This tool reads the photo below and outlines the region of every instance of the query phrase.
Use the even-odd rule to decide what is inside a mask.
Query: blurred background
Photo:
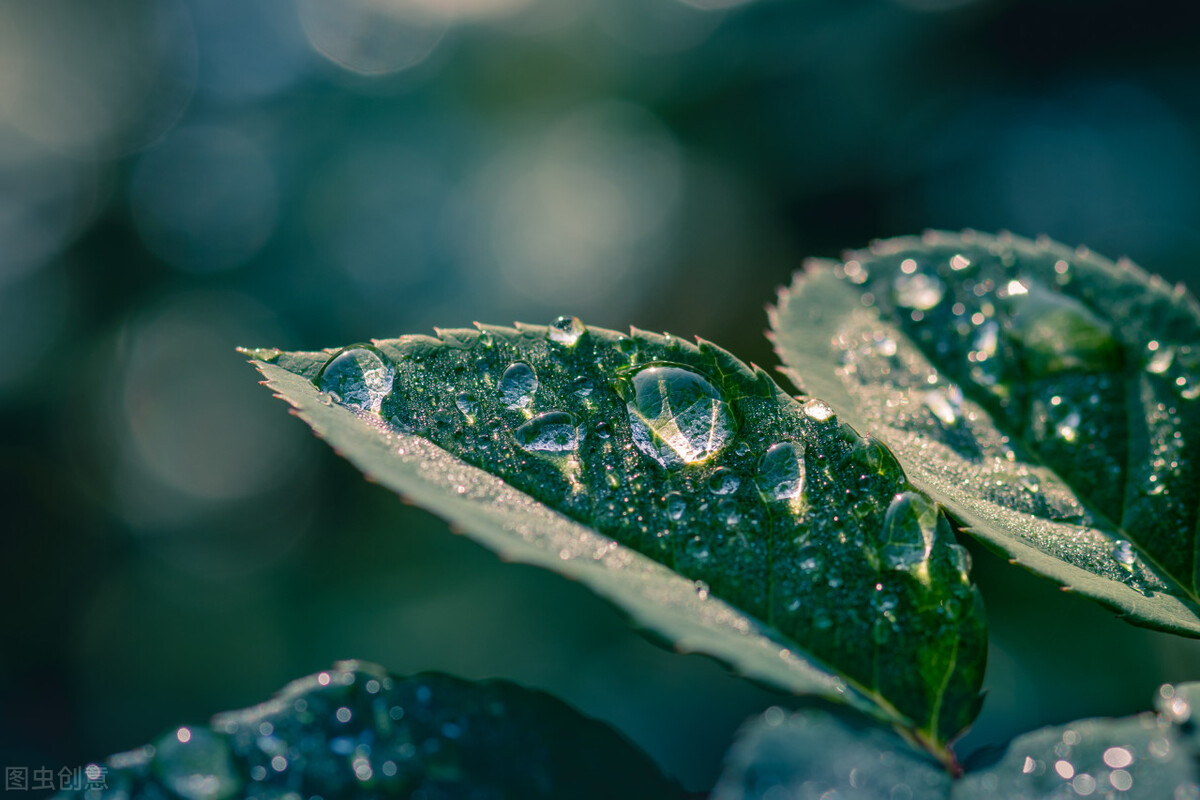
[[[710,786],[737,725],[770,704],[791,701],[737,678],[703,657],[677,657],[641,638],[612,608],[554,574],[507,564],[358,476],[263,389],[235,345],[312,349],[410,332],[576,314],[590,324],[700,334],[769,367],[763,307],[804,258],[930,227],[1045,233],[1195,285],[1200,236],[1200,28],[1179,3],[950,0],[0,0],[0,490],[5,497],[0,554],[0,747],[5,765],[68,767],[146,742],[170,726],[259,701],[289,680],[350,656],[378,661],[396,673],[438,669],[470,678],[501,677],[548,690],[621,728],[692,789]],[[1146,709],[1159,682],[1200,678],[1199,643],[1143,632],[976,549],[976,570],[993,626],[986,706],[960,755],[1044,724]]]

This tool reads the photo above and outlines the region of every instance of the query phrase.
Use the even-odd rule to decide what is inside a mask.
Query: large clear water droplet
[[[156,743],[152,767],[162,782],[177,795],[187,800],[226,800],[236,795],[241,787],[241,782],[232,765],[230,747],[225,739],[205,729],[183,727],[162,736]]]
[[[757,482],[763,495],[773,501],[791,500],[799,497],[803,489],[805,474],[805,465],[803,460],[805,448],[803,443],[796,444],[784,442],[776,444],[769,448],[760,461],[758,478]]]
[[[895,292],[895,301],[898,305],[917,310],[923,311],[931,309],[940,303],[945,294],[946,288],[942,280],[936,276],[921,272],[911,274],[902,274],[896,277],[893,285]]]
[[[395,373],[394,367],[389,359],[372,347],[364,345],[356,345],[345,348],[331,358],[322,368],[315,383],[320,390],[334,395],[342,405],[371,412],[378,413],[384,398],[391,392]]]
[[[560,316],[551,322],[548,328],[548,338],[554,342],[569,347],[573,347],[587,329],[579,319],[573,316]]]
[[[538,379],[532,367],[524,362],[515,362],[506,369],[497,384],[497,390],[505,407],[511,410],[524,410],[528,408],[538,387]]]
[[[535,416],[517,428],[513,433],[520,447],[530,452],[553,453],[563,453],[577,450],[580,436],[577,423],[573,415],[564,411],[549,411]]]
[[[703,376],[683,366],[663,364],[655,364],[640,370],[629,381],[624,390],[634,443],[638,450],[664,467],[675,468],[706,461],[731,442],[736,434],[736,424],[732,411],[720,391]]]
[[[894,497],[886,512],[882,529],[880,554],[884,562],[893,569],[911,569],[928,559],[934,543],[939,519],[938,509],[935,503],[917,492],[902,492]]]

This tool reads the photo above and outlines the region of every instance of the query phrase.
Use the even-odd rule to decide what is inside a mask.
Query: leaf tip
[[[246,356],[251,360],[267,363],[272,363],[278,359],[281,354],[280,350],[276,348],[251,348],[238,346],[235,350],[239,353]]]

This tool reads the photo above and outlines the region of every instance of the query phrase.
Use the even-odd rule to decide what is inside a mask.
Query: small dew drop
[[[939,389],[923,392],[923,398],[924,404],[943,425],[950,427],[958,424],[964,400],[961,388],[956,385],[953,385],[944,391]]]
[[[526,451],[537,453],[563,453],[577,450],[579,445],[579,429],[573,415],[564,411],[549,411],[537,415],[520,426],[513,433],[518,444]]]
[[[935,539],[939,518],[938,506],[917,492],[903,492],[895,496],[885,514],[881,536],[882,543],[880,554],[884,562],[893,569],[905,570],[913,568],[929,558]]]
[[[468,392],[460,392],[456,398],[456,406],[468,423],[473,424],[479,412],[479,402],[475,395]]]
[[[515,362],[506,369],[497,384],[497,389],[504,404],[509,410],[524,410],[528,408],[538,387],[538,379],[532,367],[524,362]]]
[[[1160,347],[1157,341],[1149,343],[1155,346],[1152,348],[1148,348],[1150,352],[1150,357],[1145,367],[1146,371],[1155,374],[1163,374],[1170,368],[1174,360],[1175,354],[1174,348],[1170,347]]]
[[[936,276],[921,272],[910,274],[903,274],[896,277],[893,285],[896,303],[901,306],[920,311],[930,310],[939,304],[945,295],[946,288],[944,283]]]
[[[548,328],[548,338],[554,342],[569,347],[574,347],[586,330],[579,318],[572,316],[560,316],[551,322]]]
[[[834,415],[833,409],[823,401],[814,398],[806,402],[803,407],[803,411],[809,418],[819,422],[824,422],[830,420]]]
[[[761,493],[772,501],[786,501],[799,497],[803,490],[805,474],[805,465],[803,459],[805,448],[803,442],[796,444],[785,442],[772,445],[763,456],[759,464],[758,485]]]
[[[594,386],[591,380],[583,375],[574,379],[570,385],[570,392],[575,396],[581,398],[585,398],[590,396],[594,390]]]
[[[1056,432],[1059,438],[1068,443],[1075,443],[1078,438],[1078,429],[1081,423],[1081,417],[1078,411],[1071,411],[1056,428]]]
[[[736,492],[740,485],[740,481],[733,471],[724,467],[720,467],[713,473],[708,482],[709,490],[716,495],[728,495]]]
[[[1122,539],[1118,539],[1113,543],[1112,550],[1113,558],[1121,565],[1127,569],[1132,569],[1136,559],[1136,554],[1130,541]]]
[[[668,517],[674,521],[678,521],[682,519],[686,510],[686,503],[682,495],[678,492],[668,492],[665,498],[665,506]]]

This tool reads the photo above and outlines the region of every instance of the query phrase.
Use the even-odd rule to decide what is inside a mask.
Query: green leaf
[[[1062,726],[1044,728],[1015,738],[993,764],[969,773],[954,786],[953,797],[965,800],[1007,800],[1020,797],[1035,800],[1073,796],[1153,798],[1196,798],[1200,781],[1200,744],[1191,708],[1200,700],[1200,684],[1193,683],[1177,686],[1163,685],[1157,698],[1159,714],[1149,712],[1123,719],[1084,719]]]
[[[891,798],[948,798],[952,777],[890,730],[814,708],[788,714],[774,707],[743,727],[726,757],[725,767],[711,800],[755,800],[836,798],[840,800],[877,800]]]
[[[1192,713],[1200,697],[1200,683],[1161,687],[1157,714],[1149,712],[1122,719],[1086,719],[1021,735],[1003,749],[978,759],[986,762],[954,782],[892,732],[822,710],[803,710],[789,715],[775,707],[743,728],[726,758],[726,766],[712,800],[771,800],[780,796],[805,800],[837,796],[842,800],[874,800],[878,798],[903,798],[975,800],[1042,800],[1080,796],[1146,798],[1195,798],[1200,777],[1200,743]]]
[[[1172,289],[1126,261],[1115,264],[1082,249],[1073,251],[1051,242],[971,233],[938,233],[877,243],[868,251],[848,254],[844,263],[812,261],[782,296],[772,318],[776,348],[791,373],[856,425],[890,444],[914,483],[950,510],[972,534],[1014,561],[1120,612],[1132,622],[1193,636],[1200,635],[1197,560],[1200,471],[1194,453],[1200,439],[1200,310],[1183,288]]]
[[[217,715],[208,726],[181,726],[162,735],[154,744],[110,757],[104,764],[88,765],[78,777],[81,789],[58,796],[101,800],[178,797],[184,800],[229,800],[236,797],[368,798],[386,796],[410,797],[635,798],[652,799],[682,797],[681,789],[665,778],[646,755],[606,724],[585,717],[549,695],[499,680],[474,683],[435,673],[393,678],[376,665],[350,661],[337,663],[333,669],[292,682],[268,702],[249,709]]]
[[[440,331],[437,338],[414,336],[316,353],[250,352],[271,386],[330,444],[372,478],[446,518],[506,558],[542,565],[581,581],[630,612],[637,622],[679,649],[715,655],[749,676],[789,691],[831,696],[896,725],[945,759],[945,746],[977,713],[986,642],[980,598],[968,579],[966,558],[937,507],[912,490],[887,449],[842,424],[820,400],[799,404],[758,368],[751,369],[715,346],[640,332],[627,336],[562,319],[550,327]]]

